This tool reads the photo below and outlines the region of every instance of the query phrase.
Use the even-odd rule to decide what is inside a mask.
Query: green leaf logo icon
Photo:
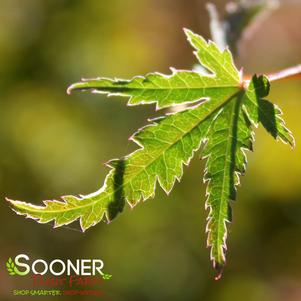
[[[112,275],[104,273],[103,275],[102,273],[102,278],[105,280],[109,280],[112,276]]]
[[[27,272],[20,272],[15,265],[15,264],[11,257],[10,257],[6,263],[6,268],[9,274],[13,276],[17,275],[19,276],[23,276],[29,273]]]
[[[7,270],[10,275],[16,275],[15,269],[15,265],[12,259],[10,257],[6,263],[6,266]]]

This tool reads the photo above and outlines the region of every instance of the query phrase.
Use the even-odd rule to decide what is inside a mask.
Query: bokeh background
[[[204,163],[196,157],[185,171],[183,180],[167,198],[158,187],[156,197],[138,206],[132,211],[127,209],[110,226],[102,223],[82,234],[75,224],[59,229],[53,229],[48,225],[39,225],[13,213],[3,198],[8,197],[38,204],[44,199],[57,199],[60,195],[91,193],[100,187],[108,170],[102,163],[128,153],[136,147],[127,138],[138,128],[146,124],[147,117],[155,115],[153,106],[127,108],[125,99],[77,93],[68,97],[65,93],[67,86],[83,77],[112,76],[127,78],[152,71],[169,72],[169,66],[183,69],[190,68],[196,62],[181,28],[188,27],[209,39],[209,20],[204,0],[84,0],[0,0],[0,200],[0,300],[30,299],[11,296],[11,289],[20,288],[20,278],[8,276],[4,264],[8,257],[27,252],[32,258],[102,258],[105,263],[105,270],[114,276],[102,286],[106,295],[99,300],[145,301],[156,300],[195,300],[294,301],[301,300],[301,159],[301,96],[300,79],[273,83],[270,99],[282,107],[288,127],[294,132],[297,144],[294,150],[274,140],[260,128],[256,132],[255,152],[248,154],[249,166],[238,193],[238,200],[233,206],[234,218],[228,241],[228,262],[222,279],[216,283],[206,247],[204,200],[205,187],[202,181]],[[301,1],[280,1],[280,7],[263,20],[252,35],[243,39],[237,63],[247,73],[269,73],[301,62]],[[215,1],[222,13],[226,1]],[[76,300],[89,300],[93,297],[77,297]]]

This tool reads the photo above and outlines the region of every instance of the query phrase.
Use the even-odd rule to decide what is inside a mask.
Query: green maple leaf
[[[251,150],[254,138],[253,128],[261,123],[274,138],[279,138],[284,142],[294,146],[294,138],[284,124],[279,108],[264,98],[269,94],[269,80],[264,76],[255,76],[248,82],[243,81],[233,62],[232,56],[228,49],[222,51],[212,42],[207,42],[201,37],[188,30],[184,30],[200,63],[208,72],[204,73],[172,70],[172,74],[167,76],[159,73],[153,73],[128,80],[98,78],[90,80],[84,80],[69,87],[68,92],[75,90],[87,90],[97,93],[104,93],[110,96],[123,96],[129,98],[129,105],[155,103],[158,109],[183,104],[187,105],[185,110],[172,114],[166,114],[162,117],[154,120],[134,134],[131,139],[140,146],[138,150],[119,160],[113,160],[108,163],[111,169],[102,188],[94,193],[83,196],[64,196],[61,201],[44,201],[44,206],[38,206],[18,201],[9,200],[14,210],[18,213],[34,219],[41,223],[54,222],[55,228],[79,220],[83,231],[103,220],[109,222],[122,211],[125,203],[133,206],[154,196],[157,182],[167,194],[172,190],[175,182],[180,180],[183,174],[183,164],[188,165],[195,152],[203,145],[201,155],[207,159],[204,180],[207,184],[207,193],[206,208],[210,208],[207,226],[208,238],[207,242],[211,249],[211,258],[216,269],[221,271],[225,263],[225,257],[227,230],[226,224],[231,222],[231,210],[230,203],[236,199],[236,187],[239,183],[239,176],[245,172],[247,160],[244,150]]]

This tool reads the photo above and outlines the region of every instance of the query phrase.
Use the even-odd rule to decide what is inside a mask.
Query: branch
[[[280,71],[272,74],[268,75],[269,80],[272,81],[276,81],[285,79],[300,78],[301,78],[301,63],[300,65],[294,66]]]
[[[301,78],[301,64],[294,66],[268,75],[267,76],[270,82],[275,81],[283,80],[286,79]],[[250,75],[245,75],[243,78],[243,82],[246,83],[247,83],[250,81],[251,77]]]

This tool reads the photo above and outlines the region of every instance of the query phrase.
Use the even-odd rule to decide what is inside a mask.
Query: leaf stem
[[[270,81],[276,81],[286,79],[297,78],[301,78],[301,64],[294,66],[280,71],[272,74],[267,75]]]
[[[277,81],[286,79],[301,78],[301,64],[294,66],[268,75],[267,76],[270,82],[273,81]],[[248,82],[251,78],[248,74],[244,78],[244,82]]]

